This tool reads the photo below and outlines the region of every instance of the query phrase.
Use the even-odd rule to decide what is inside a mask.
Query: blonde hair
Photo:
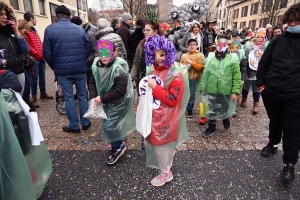
[[[26,30],[30,28],[30,26],[28,22],[29,21],[23,20],[25,19],[21,19],[19,20],[18,21],[18,29],[19,31],[23,29],[27,29]]]

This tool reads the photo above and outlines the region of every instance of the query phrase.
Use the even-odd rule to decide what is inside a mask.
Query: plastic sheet
[[[230,117],[235,115],[236,103],[233,102],[231,96],[233,94],[240,94],[242,85],[240,68],[239,63],[240,65],[239,57],[235,54],[227,54],[225,58],[221,60],[219,60],[216,58],[214,53],[210,53],[208,57],[205,62],[205,67],[202,76],[200,89],[201,93],[201,97],[204,108],[203,110],[205,111],[204,116],[209,119],[216,120],[222,120]]]
[[[30,194],[32,190],[37,199],[41,195],[46,184],[52,172],[52,161],[47,148],[43,141],[40,142],[40,145],[34,146],[32,145],[31,136],[28,117],[26,115],[23,111],[18,111],[20,112],[15,113],[17,117],[17,123],[14,129],[14,137],[17,136],[18,142],[14,146],[12,150],[17,152],[16,148],[17,149],[22,149],[23,155],[19,157],[20,161],[8,164],[12,169],[19,167],[13,165],[20,165],[24,168],[28,168],[28,171],[20,170],[24,172],[23,176],[26,177],[26,181],[23,187],[26,188],[30,188],[30,192],[29,189],[25,189],[26,193]],[[5,101],[9,101],[10,110],[17,111],[19,107],[21,107],[14,92],[6,89],[2,89],[3,92],[5,92]],[[16,181],[16,182],[20,181],[17,172],[13,172],[9,176],[12,182]],[[2,198],[5,199],[35,199],[33,198],[24,198],[22,195],[22,198]],[[8,162],[12,158],[5,157],[2,162]],[[19,188],[11,188],[14,192],[18,193]],[[29,186],[29,185],[33,185],[33,189]],[[23,160],[25,161],[25,166],[22,161]],[[7,121],[10,121],[9,116]],[[1,151],[0,154],[1,160],[1,153],[4,151]],[[24,190],[21,187],[20,191]],[[9,143],[11,141],[5,141]],[[11,154],[15,154],[12,151]],[[13,137],[11,134],[11,138]],[[0,144],[0,148],[2,147]],[[10,191],[10,189],[7,190]]]
[[[96,103],[94,99],[91,99],[88,111],[85,113],[83,117],[85,118],[96,119],[107,119],[107,116],[103,108],[103,107],[102,103],[98,104],[99,103]]]
[[[162,71],[156,71],[153,66],[147,67],[147,74],[152,74],[158,76],[164,83],[164,88],[169,91],[169,86],[172,80],[177,79],[183,81],[184,85],[184,89],[181,101],[182,102],[173,107],[168,106],[162,102],[159,108],[153,111],[152,118],[152,127],[150,135],[146,138],[145,142],[146,158],[146,165],[149,167],[155,168],[163,170],[169,167],[174,154],[176,148],[188,138],[188,134],[185,116],[185,112],[190,93],[189,88],[188,75],[186,66],[175,63],[170,69],[166,69]]]
[[[34,186],[31,178],[30,171],[21,149],[15,134],[14,129],[8,114],[8,109],[7,104],[4,99],[3,95],[0,91],[0,199],[6,200],[17,199],[37,199],[35,192]]]
[[[107,104],[103,104],[104,110],[107,116],[107,119],[102,120],[102,127],[104,135],[104,140],[107,142],[111,142],[120,140],[124,138],[131,133],[135,131],[135,114],[133,109],[134,93],[133,87],[130,76],[128,72],[128,65],[126,61],[120,58],[115,58],[114,63],[109,67],[97,67],[96,64],[99,59],[97,56],[94,61],[92,68],[92,71],[95,79],[98,95],[104,94],[104,93],[109,91],[113,86],[115,78],[121,76],[126,75],[128,78],[128,82],[125,96],[122,98],[114,101]]]

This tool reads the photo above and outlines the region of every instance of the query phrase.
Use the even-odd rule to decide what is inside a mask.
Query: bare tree
[[[284,10],[287,6],[290,1],[291,0],[259,0],[259,4],[261,8],[261,15],[265,17],[266,18],[268,18],[267,23],[274,24],[276,22],[276,18],[282,14]]]
[[[205,21],[206,22],[210,19],[212,19],[216,20],[217,12],[218,11],[216,6],[215,5],[215,1],[213,0],[207,0],[206,4],[209,6],[209,9],[205,15],[204,14],[201,18],[200,17],[201,21]]]
[[[126,12],[130,13],[133,16],[131,17],[141,18],[146,5],[148,5],[147,4],[146,0],[110,0],[110,1],[114,6],[116,9],[123,10]]]

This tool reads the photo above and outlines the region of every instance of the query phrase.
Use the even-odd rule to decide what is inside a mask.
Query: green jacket
[[[240,94],[242,82],[241,80],[240,63],[239,57],[235,54],[227,54],[223,60],[219,60],[215,57],[215,53],[210,53],[205,61],[205,65],[201,80],[200,89],[199,89],[202,93],[209,94],[219,94],[223,95]]]

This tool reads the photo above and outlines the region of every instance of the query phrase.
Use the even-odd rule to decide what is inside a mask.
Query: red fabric
[[[152,119],[152,127],[150,135],[146,138],[149,143],[156,146],[166,144],[172,142],[176,142],[178,138],[178,134],[180,118],[180,114],[182,97],[184,90],[183,77],[179,72],[173,79],[170,84],[168,88],[164,88],[160,86],[156,86],[153,91],[152,95],[162,102],[161,103],[159,109],[153,110]],[[157,69],[151,74],[156,75],[164,81],[165,80],[169,70],[165,68],[161,69],[154,68]]]
[[[4,70],[0,70],[0,75],[4,73],[6,71]]]
[[[31,31],[33,30],[28,30],[27,32],[28,34],[26,38],[26,40],[29,46],[29,54],[36,60],[44,60],[43,53],[43,45],[37,32]]]

